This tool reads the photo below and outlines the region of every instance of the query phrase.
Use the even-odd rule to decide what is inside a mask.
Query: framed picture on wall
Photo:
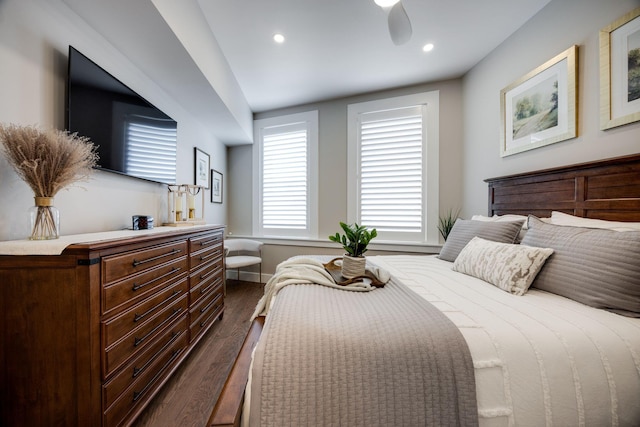
[[[637,8],[601,30],[599,34],[600,44],[600,128],[604,130],[634,122],[640,121],[640,8]]]
[[[210,157],[208,154],[196,147],[194,147],[194,157],[195,161],[194,168],[194,184],[199,185],[207,189],[209,188],[209,183],[210,179],[209,175],[210,167]]]
[[[223,199],[223,174],[215,170],[211,169],[211,203],[222,203]]]
[[[500,93],[501,107],[501,142],[500,153],[503,157],[573,138],[577,136],[577,55],[578,47],[574,45],[504,88]]]

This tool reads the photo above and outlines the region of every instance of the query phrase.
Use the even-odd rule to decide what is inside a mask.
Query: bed
[[[424,303],[434,307],[453,324],[466,343],[470,360],[452,361],[456,391],[445,385],[427,392],[429,405],[437,409],[443,402],[433,402],[434,391],[447,396],[445,402],[459,401],[452,425],[640,425],[640,259],[640,207],[640,154],[486,180],[489,188],[489,215],[457,223],[439,256],[389,256],[369,257],[372,264],[392,276],[385,288],[363,293],[339,291],[316,285],[284,286],[265,322],[263,316],[255,319],[208,424],[213,425],[240,425],[241,418],[254,420],[253,425],[270,425],[270,416],[278,420],[271,425],[429,425],[429,414],[413,414],[418,418],[404,417],[417,409],[404,404],[422,394],[411,381],[422,369],[429,376],[434,369],[416,368],[415,361],[400,357],[397,352],[375,360],[363,349],[349,359],[363,357],[364,364],[330,363],[320,376],[327,380],[307,388],[309,380],[300,379],[313,363],[281,361],[282,369],[273,380],[262,380],[264,373],[250,377],[253,350],[263,360],[276,335],[291,335],[276,346],[297,353],[296,345],[310,348],[314,356],[335,344],[322,343],[328,333],[316,323],[324,322],[312,308],[320,305],[321,294],[345,294],[328,305],[347,304],[352,307],[375,297],[395,302],[397,294],[407,294],[397,304],[416,304],[421,312]],[[304,412],[281,405],[284,395],[276,394],[279,387],[284,394],[311,396],[329,389],[327,399],[337,418],[326,418],[316,404],[306,405]],[[513,281],[513,271],[504,272],[503,254],[531,259],[532,273]],[[354,341],[374,329],[384,329],[395,315],[381,312],[360,322],[367,326],[356,329]],[[362,379],[374,372],[386,372],[399,366],[405,366],[379,388]],[[278,326],[275,319],[292,315],[278,306],[295,306],[300,312],[293,328]],[[403,332],[385,339],[388,347],[398,348],[398,341],[409,340]],[[473,401],[476,419],[468,418],[468,401],[460,403],[465,394]],[[307,342],[301,340],[312,328],[319,337]],[[429,335],[433,329],[422,325],[415,336]],[[344,324],[333,313],[329,329]],[[369,373],[360,371],[361,366],[381,365]],[[495,237],[492,233],[504,233],[510,244]],[[418,355],[437,351],[438,344],[427,351],[415,350]],[[371,387],[363,393],[371,399],[359,398],[362,387]],[[458,348],[447,353],[452,355],[465,354]],[[461,374],[471,365],[471,376]],[[284,329],[298,331],[291,334],[279,333]],[[364,339],[366,345],[380,337]],[[384,365],[390,357],[398,363]],[[266,406],[266,416],[256,415]],[[304,297],[314,302],[305,307]]]

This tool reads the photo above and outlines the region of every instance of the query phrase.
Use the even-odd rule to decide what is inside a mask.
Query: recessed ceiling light
[[[427,43],[429,44],[425,44],[422,49],[424,52],[428,52],[432,50],[433,50],[434,46],[432,43]]]
[[[392,6],[396,4],[399,0],[374,0],[375,3],[379,6],[383,8],[391,7]]]
[[[277,33],[273,35],[273,40],[277,43],[282,43],[285,41],[285,37],[281,34],[279,33]]]

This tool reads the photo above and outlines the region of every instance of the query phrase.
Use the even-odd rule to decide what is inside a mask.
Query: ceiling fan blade
[[[392,40],[395,45],[400,45],[404,44],[410,40],[412,33],[411,23],[401,1],[393,6],[389,11],[388,16],[388,23],[390,35]]]

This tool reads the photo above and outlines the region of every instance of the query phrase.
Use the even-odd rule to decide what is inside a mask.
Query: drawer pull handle
[[[218,299],[221,297],[219,296],[215,298],[213,298],[215,299],[201,309],[200,308],[200,313],[203,313],[208,310],[211,306],[218,302]]]
[[[218,271],[214,269],[211,269],[201,275],[199,276],[200,280],[203,280],[214,274],[218,272]]]
[[[134,338],[134,347],[135,347],[142,343],[142,342],[156,331],[172,320],[181,310],[182,312],[182,308],[175,308],[169,317],[163,321],[142,337],[139,338],[137,337]]]
[[[202,328],[209,322],[211,318],[217,316],[217,312],[215,311],[204,320],[200,322],[199,327]]]
[[[213,287],[220,285],[221,279],[219,278],[209,285],[205,287],[200,290],[200,293],[203,294],[207,292]]]
[[[156,360],[158,356],[168,348],[172,343],[176,341],[177,337],[181,334],[177,331],[174,331],[171,336],[170,340],[152,357],[142,366],[139,368],[134,366],[133,371],[132,378],[135,378],[149,366],[152,362]]]
[[[180,249],[172,249],[170,252],[153,257],[144,260],[138,261],[135,259],[133,260],[132,265],[134,267],[151,262],[156,261],[156,260],[182,252]]]
[[[132,291],[136,291],[148,285],[166,277],[172,275],[177,271],[181,270],[181,268],[177,267],[173,267],[170,271],[160,276],[145,283],[139,284],[139,285],[134,282],[132,287]]]
[[[200,258],[201,261],[203,261],[214,256],[216,256],[220,254],[217,252],[212,252],[210,253],[205,255],[201,255]]]
[[[173,290],[172,294],[168,296],[165,300],[156,305],[145,312],[141,314],[134,313],[134,320],[133,318],[134,323],[142,319],[148,315],[167,302],[174,298],[181,293],[182,293],[182,290]]]
[[[202,246],[206,246],[217,243],[220,241],[220,236],[217,236],[212,239],[204,241],[201,241],[199,244]]]
[[[183,349],[178,349],[173,351],[170,358],[145,386],[142,390],[133,392],[133,402],[137,401],[141,396],[143,396],[153,383],[155,383],[158,378],[164,371],[176,358]]]

